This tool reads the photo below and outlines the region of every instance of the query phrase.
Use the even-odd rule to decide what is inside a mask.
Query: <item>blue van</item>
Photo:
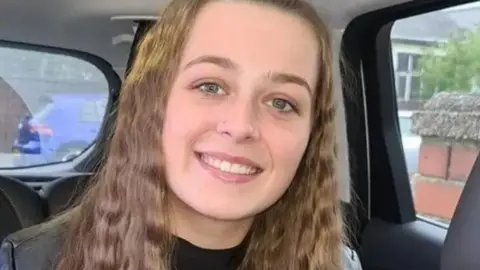
[[[99,132],[105,112],[108,97],[107,94],[78,94],[67,93],[63,94],[53,94],[47,97],[48,101],[44,104],[42,109],[33,115],[28,115],[19,123],[16,137],[11,148],[13,153],[18,153],[20,158],[15,162],[17,166],[28,166],[52,163],[57,162],[64,162],[70,160],[78,155],[94,142]]]

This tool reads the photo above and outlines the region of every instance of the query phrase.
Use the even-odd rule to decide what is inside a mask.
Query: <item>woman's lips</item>
[[[252,181],[257,175],[263,171],[257,164],[248,159],[243,157],[233,156],[224,153],[200,152],[196,152],[195,155],[201,166],[213,176],[227,183],[246,183]]]

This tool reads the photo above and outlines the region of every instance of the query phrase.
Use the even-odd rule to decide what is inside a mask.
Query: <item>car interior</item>
[[[398,115],[403,99],[399,101],[396,77],[395,51],[392,34],[398,22],[461,6],[468,6],[470,11],[477,8],[475,1],[467,0],[311,0],[330,28],[335,46],[337,99],[340,105],[338,129],[342,198],[347,214],[347,225],[351,231],[351,245],[359,254],[363,270],[467,270],[480,269],[480,257],[476,253],[480,247],[480,205],[477,198],[480,194],[480,159],[474,157],[456,201],[449,206],[452,210],[447,222],[442,222],[419,210],[420,201],[416,193],[421,191],[420,185],[413,186],[409,173]],[[6,154],[0,156],[0,242],[9,234],[42,222],[66,209],[80,196],[93,175],[101,164],[103,151],[108,145],[109,131],[115,121],[115,108],[121,85],[135,56],[135,46],[156,19],[156,12],[167,1],[86,0],[68,1],[52,0],[38,1],[28,0],[20,1],[9,0],[0,2],[0,50],[9,49],[47,53],[53,55],[66,56],[91,64],[107,84],[108,101],[97,137],[88,147],[69,159],[26,165],[11,165]],[[429,27],[446,28],[433,20],[430,26],[413,23],[411,29],[427,37]],[[431,204],[441,204],[449,198],[429,193]],[[416,41],[412,38],[407,45],[398,47],[410,49],[427,41]],[[0,67],[7,55],[0,53]],[[6,71],[0,68],[0,80]]]

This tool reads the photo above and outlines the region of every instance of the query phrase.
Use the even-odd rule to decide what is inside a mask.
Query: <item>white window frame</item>
[[[422,57],[420,53],[416,53],[399,51],[396,54],[397,62],[396,60],[395,71],[395,85],[398,92],[398,89],[400,77],[405,77],[405,91],[403,95],[403,97],[398,97],[399,100],[408,101],[411,99],[412,87],[412,78],[415,77],[419,77],[420,79],[420,75],[419,71],[413,71],[414,57],[418,56]],[[399,60],[399,54],[403,54],[408,56],[407,63],[407,71],[400,71],[398,70]]]

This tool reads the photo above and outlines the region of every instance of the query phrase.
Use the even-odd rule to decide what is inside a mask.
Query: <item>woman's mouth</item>
[[[247,182],[253,179],[253,177],[262,172],[263,170],[255,164],[247,159],[242,157],[236,157],[225,154],[219,153],[207,153],[195,152],[196,157],[200,161],[201,165],[216,177],[224,181],[229,182]]]

